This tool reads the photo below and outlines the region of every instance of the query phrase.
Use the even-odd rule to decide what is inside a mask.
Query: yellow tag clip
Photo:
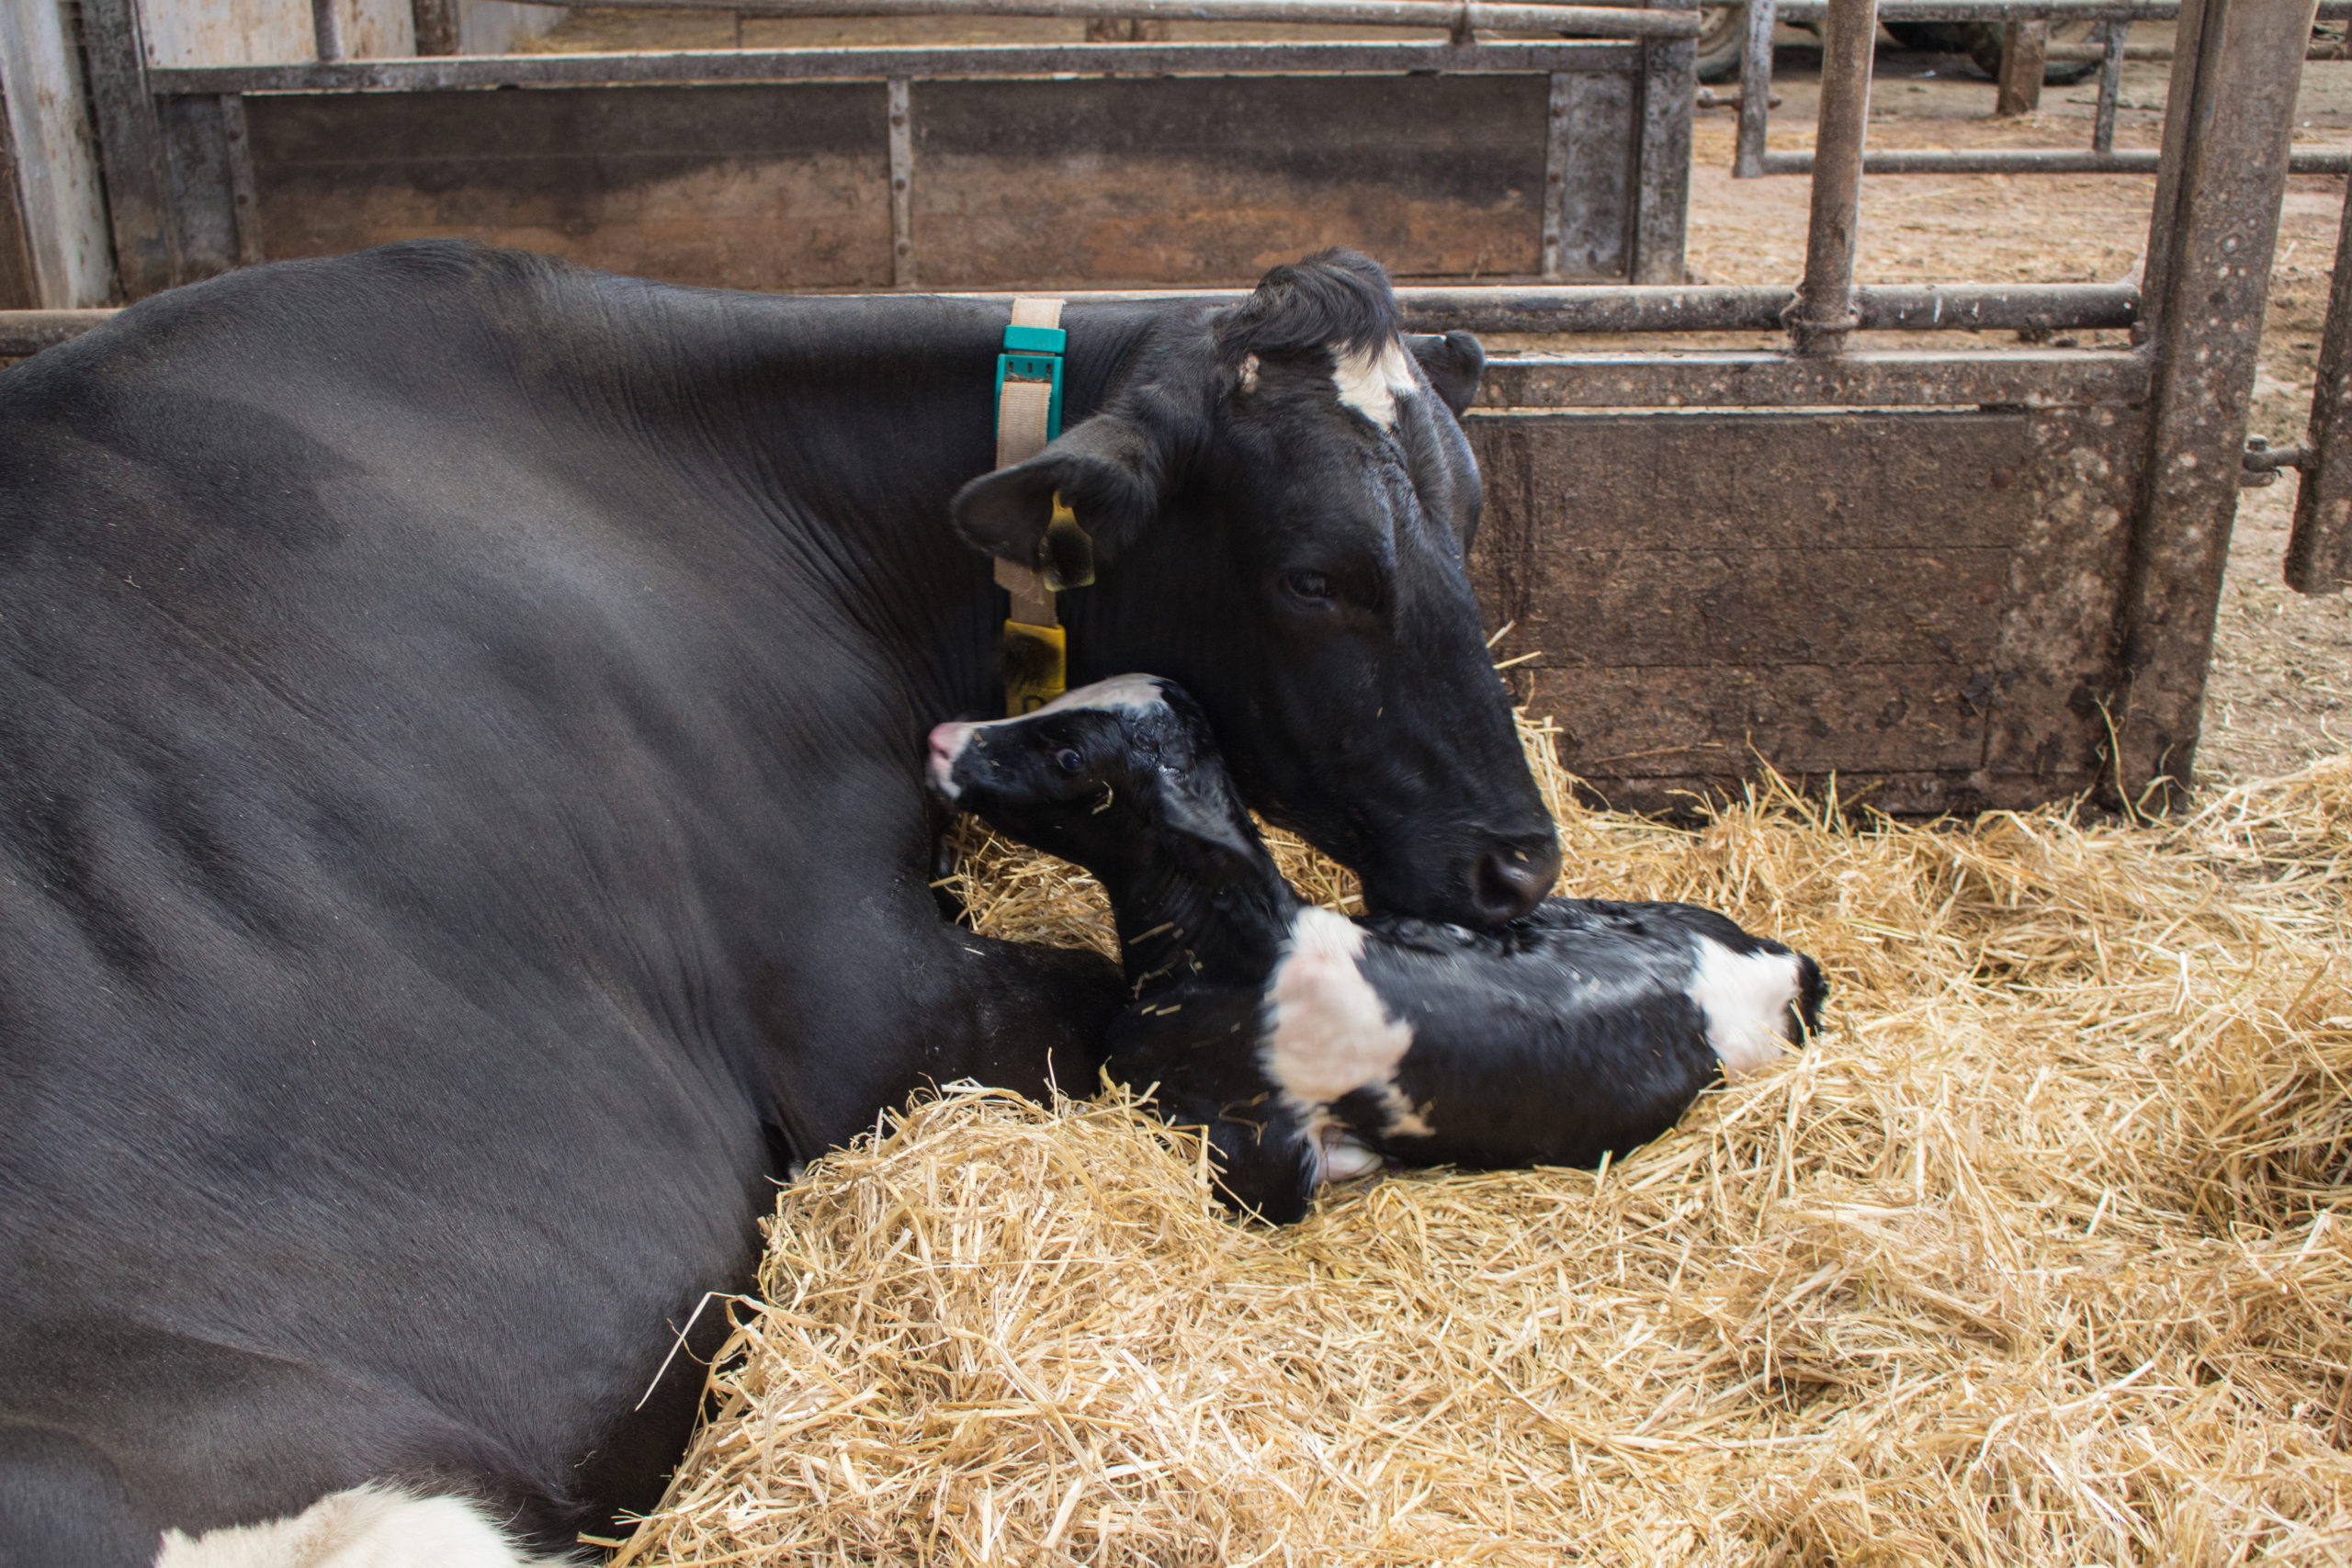
[[[1003,662],[1008,716],[1020,716],[1032,712],[1064,694],[1067,688],[1066,634],[1061,626],[1042,626],[1009,619],[1003,625]]]

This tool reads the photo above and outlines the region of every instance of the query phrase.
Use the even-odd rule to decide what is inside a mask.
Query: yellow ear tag
[[[1008,716],[1017,717],[1035,711],[1065,693],[1067,681],[1066,636],[1061,626],[1042,626],[1008,619],[1003,625],[1002,655]]]
[[[1047,590],[1055,592],[1091,585],[1095,580],[1091,540],[1076,520],[1074,512],[1056,491],[1041,555],[1042,565],[1041,577]],[[1056,563],[1069,563],[1071,570],[1064,575]]]

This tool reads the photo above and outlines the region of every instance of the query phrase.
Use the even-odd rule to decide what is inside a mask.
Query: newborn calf
[[[1170,1121],[1206,1127],[1232,1201],[1280,1223],[1302,1216],[1318,1182],[1363,1173],[1382,1157],[1489,1168],[1593,1163],[1664,1132],[1718,1073],[1751,1070],[1815,1026],[1826,987],[1815,961],[1692,905],[1549,899],[1532,916],[1491,935],[1399,918],[1351,920],[1303,902],[1280,874],[1227,777],[1202,714],[1173,683],[1131,675],[1080,689],[1019,719],[942,725],[931,734],[930,781],[943,797],[1007,834],[1085,866],[1110,893],[1134,1003],[1114,1028],[1108,1070],[1138,1089],[1153,1086]]]

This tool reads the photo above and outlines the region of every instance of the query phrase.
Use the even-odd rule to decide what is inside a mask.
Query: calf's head
[[[1106,403],[1029,461],[976,479],[956,498],[956,526],[977,547],[1025,566],[1054,565],[1046,529],[1057,493],[1091,537],[1099,573],[1094,585],[1061,594],[1075,682],[1135,669],[1179,680],[1207,710],[1243,795],[1261,811],[1358,871],[1372,907],[1481,926],[1524,914],[1548,891],[1557,871],[1556,840],[1515,737],[1506,693],[1491,668],[1464,565],[1479,512],[1478,476],[1456,418],[1474,394],[1484,355],[1468,334],[1404,339],[1385,274],[1365,258],[1334,251],[1270,272],[1246,304],[1224,312],[1171,313],[1136,355]]]

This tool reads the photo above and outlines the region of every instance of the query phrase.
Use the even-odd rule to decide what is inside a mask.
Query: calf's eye
[[[1084,759],[1076,750],[1065,748],[1057,752],[1054,759],[1055,762],[1064,773],[1075,775],[1084,771]]]
[[[1283,586],[1291,593],[1300,599],[1314,602],[1329,601],[1335,596],[1329,579],[1324,574],[1317,571],[1300,570],[1286,573],[1283,580]]]

